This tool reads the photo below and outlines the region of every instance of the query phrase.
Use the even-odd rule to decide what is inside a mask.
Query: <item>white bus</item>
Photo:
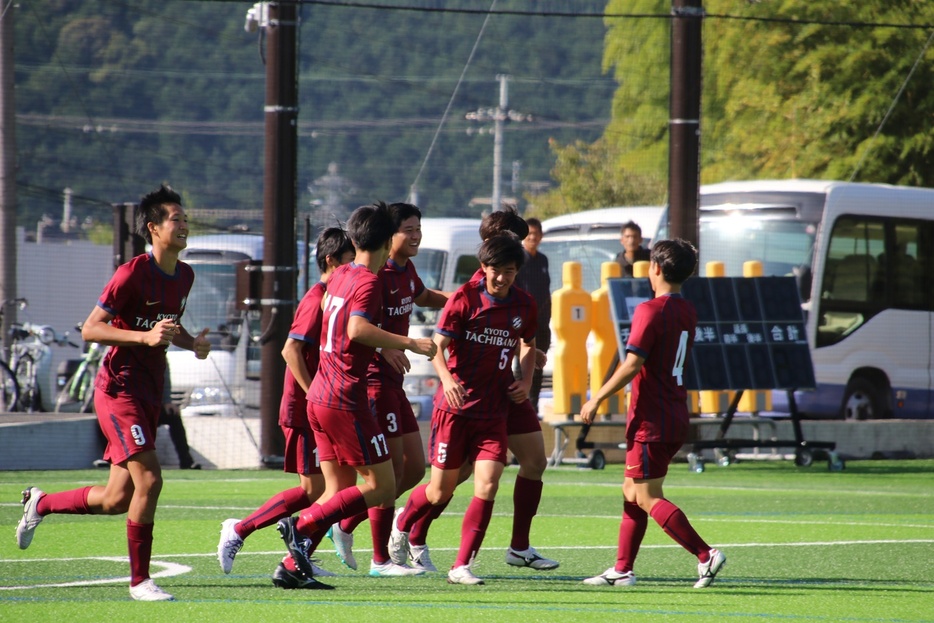
[[[814,180],[742,181],[700,187],[699,243],[701,275],[707,262],[724,261],[727,276],[741,276],[743,261],[761,260],[765,275],[796,275],[807,320],[807,332],[817,383],[817,390],[796,392],[798,409],[809,416],[853,419],[928,418],[934,416],[932,400],[932,362],[934,243],[934,189]],[[667,219],[663,214],[656,239],[668,236]],[[776,391],[773,404],[780,410],[782,396]]]

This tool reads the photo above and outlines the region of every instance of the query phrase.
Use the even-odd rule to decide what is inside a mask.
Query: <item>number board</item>
[[[688,390],[735,390],[808,389],[816,386],[796,281],[793,277],[722,278],[690,278],[682,287],[682,295],[694,304],[699,317],[689,364],[685,370],[685,384]],[[620,355],[624,359],[634,310],[638,304],[651,298],[652,293],[647,279],[618,279],[608,279],[609,295]]]

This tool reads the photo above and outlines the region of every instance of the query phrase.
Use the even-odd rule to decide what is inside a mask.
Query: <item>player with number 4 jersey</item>
[[[610,378],[581,409],[582,421],[591,424],[600,402],[632,382],[631,398],[627,422],[627,447],[623,489],[624,505],[615,566],[601,574],[584,580],[585,585],[629,587],[636,583],[633,566],[650,517],[676,542],[698,558],[698,578],[694,588],[707,588],[725,563],[727,558],[718,550],[711,548],[697,533],[681,510],[664,497],[663,486],[669,463],[687,439],[689,423],[684,376],[697,324],[697,316],[693,304],[681,297],[681,285],[694,273],[697,263],[697,250],[688,242],[678,239],[657,241],[651,252],[649,279],[655,298],[638,305],[634,313],[625,359]]]

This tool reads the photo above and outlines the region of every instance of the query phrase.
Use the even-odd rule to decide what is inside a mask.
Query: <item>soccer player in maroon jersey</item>
[[[284,472],[299,474],[300,486],[278,493],[244,519],[228,519],[223,522],[218,547],[218,559],[224,573],[229,574],[236,555],[242,547],[246,538],[256,530],[275,524],[281,519],[306,508],[324,492],[325,485],[318,459],[314,436],[308,421],[306,395],[318,367],[320,338],[323,314],[322,303],[329,277],[338,266],[352,262],[355,249],[346,234],[339,226],[323,230],[316,240],[316,259],[321,277],[307,292],[299,303],[282,353],[287,365],[280,404],[279,423],[285,437]],[[300,573],[290,556],[285,556],[272,575],[274,585],[286,589],[317,589],[330,587]],[[314,576],[335,575],[314,565]]]
[[[537,570],[553,570],[559,566],[558,561],[542,557],[530,543],[531,523],[539,508],[543,487],[542,479],[547,463],[541,426],[536,410],[530,401],[511,402],[507,423],[508,449],[515,457],[519,467],[513,494],[513,521],[510,545],[505,556],[506,563],[513,566],[531,568]],[[479,232],[481,239],[486,240],[498,234],[510,232],[522,240],[529,234],[529,225],[512,207],[491,213],[483,218]],[[447,501],[432,508],[428,513],[413,524],[407,540],[407,556],[417,568],[421,559],[430,561],[427,543],[427,534],[433,520],[440,516],[447,506]],[[536,368],[541,369],[545,363],[545,354],[535,344]],[[467,481],[472,471],[470,463],[465,463],[462,468],[459,482]],[[478,284],[486,277],[480,268],[470,280]]]
[[[449,500],[460,480],[461,466],[470,461],[473,465],[474,494],[463,519],[460,546],[456,560],[448,575],[449,583],[474,585],[483,583],[470,568],[481,546],[492,512],[496,491],[506,463],[507,437],[506,420],[512,403],[527,402],[535,360],[536,305],[530,294],[511,286],[525,257],[519,238],[511,234],[492,236],[482,244],[478,255],[484,275],[480,282],[471,281],[453,294],[443,309],[434,339],[442,355],[433,362],[442,384],[435,397],[431,428],[431,474],[429,483],[415,488],[402,512],[394,520],[389,552],[395,557],[405,558],[409,530],[418,519]],[[511,364],[518,348],[523,380],[515,380]]]
[[[387,441],[368,403],[366,372],[377,348],[408,350],[432,358],[438,349],[429,338],[414,339],[384,331],[378,327],[382,306],[378,272],[386,262],[395,228],[388,206],[381,202],[356,209],[348,220],[347,229],[356,251],[354,262],[339,267],[331,276],[324,301],[319,369],[308,391],[309,416],[326,485],[325,493],[297,518],[291,517],[280,520],[277,527],[296,565],[308,578],[313,576],[310,554],[330,526],[341,519],[366,511],[369,507],[392,503],[395,497],[396,484]],[[311,539],[311,548],[304,545],[305,538]],[[364,482],[356,484],[358,474]]]
[[[370,363],[367,376],[370,403],[389,444],[397,486],[396,499],[419,483],[425,475],[425,456],[418,422],[403,388],[403,376],[410,368],[410,363],[403,351],[395,349],[380,349]],[[388,206],[397,230],[393,236],[389,258],[379,273],[383,301],[381,329],[400,335],[408,335],[413,303],[422,307],[441,308],[447,300],[449,294],[427,288],[421,280],[411,259],[417,255],[422,237],[420,210],[412,204],[393,203]],[[377,506],[335,524],[328,533],[334,544],[339,558],[351,569],[358,567],[352,551],[354,528],[369,517],[373,544],[373,557],[369,574],[376,577],[411,575],[413,570],[436,571],[425,548],[421,556],[415,555],[411,568],[404,564],[396,564],[391,560],[387,549],[395,504]]]
[[[138,601],[166,601],[175,599],[149,579],[155,509],[163,482],[155,445],[166,362],[165,351],[170,344],[193,351],[198,359],[205,359],[211,351],[206,329],[194,337],[180,323],[194,276],[191,267],[177,259],[187,243],[188,221],[178,194],[166,185],[141,199],[137,221],[139,233],[152,245],[152,250],[120,266],[106,285],[97,304],[83,324],[82,339],[111,346],[100,367],[95,383],[95,411],[107,444],[103,458],[111,462],[108,484],[47,494],[33,486],[23,492],[24,514],[16,529],[17,543],[22,550],[30,546],[36,526],[49,514],[127,514],[127,535],[131,575],[130,596]]]
[[[649,280],[656,297],[637,306],[634,313],[624,360],[611,377],[581,409],[581,419],[590,424],[601,402],[632,381],[632,388],[626,431],[627,449],[623,488],[624,506],[619,538],[616,564],[600,575],[583,580],[585,584],[597,586],[633,586],[636,582],[633,566],[646,529],[649,515],[673,539],[698,558],[698,579],[694,588],[708,587],[727,560],[721,552],[711,548],[697,533],[681,510],[663,496],[663,485],[670,461],[683,445],[689,432],[689,418],[683,374],[693,343],[697,320],[695,307],[681,296],[681,285],[694,273],[697,263],[697,252],[689,242],[677,239],[656,242],[651,253]]]

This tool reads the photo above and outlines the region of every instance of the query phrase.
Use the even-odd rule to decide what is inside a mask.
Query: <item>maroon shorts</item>
[[[155,449],[156,432],[162,405],[158,403],[147,403],[127,394],[111,395],[98,388],[94,394],[94,401],[98,422],[102,432],[107,440],[103,458],[114,464],[122,463],[135,454]]]
[[[281,426],[285,439],[284,472],[306,475],[318,475],[322,473],[318,457],[314,434],[310,427],[296,428],[285,426]]]
[[[316,441],[319,461],[336,461],[341,465],[350,465],[354,466],[379,464],[390,459],[388,445],[376,419],[368,409],[353,411],[335,409],[316,404],[309,403],[309,419]]]
[[[540,421],[537,413],[530,400],[526,400],[520,403],[512,403],[511,401],[507,419],[507,435],[511,436],[539,432],[542,430]]]
[[[432,466],[445,470],[458,469],[466,462],[475,462],[479,460],[491,460],[505,464],[507,456],[507,438],[505,417],[484,419],[460,416],[436,409],[432,416],[429,444],[429,460]]]
[[[372,385],[367,388],[371,411],[379,423],[383,432],[387,438],[397,438],[409,433],[419,433],[419,427],[416,417],[403,389],[399,387],[389,387],[385,385]]]
[[[666,476],[670,462],[683,445],[681,442],[674,443],[666,442],[642,442],[634,441],[627,443],[625,476],[634,479],[654,479]]]

